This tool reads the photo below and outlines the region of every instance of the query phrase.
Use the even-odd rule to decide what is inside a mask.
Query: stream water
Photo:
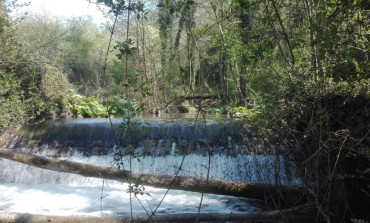
[[[143,118],[135,119],[136,127],[129,135],[116,130],[122,121],[117,119],[110,122],[106,119],[92,119],[46,122],[24,127],[22,131],[9,141],[8,148],[19,150],[57,159],[62,159],[102,166],[114,166],[113,155],[122,146],[133,145],[141,159],[133,159],[132,170],[139,173],[160,174],[173,175],[178,168],[184,155],[186,160],[181,168],[180,175],[205,178],[210,154],[210,178],[215,179],[271,184],[275,183],[284,184],[297,184],[298,180],[294,176],[294,172],[284,157],[280,156],[251,154],[247,152],[240,134],[240,127],[239,123],[222,120],[208,120],[194,124],[194,120],[186,119],[151,119]],[[74,174],[61,173],[37,168],[7,160],[0,159],[0,210],[19,213],[45,214],[52,215],[90,215],[94,216],[119,215],[127,215],[129,211],[129,195],[127,191],[128,185],[113,181],[103,181],[99,179],[82,177]],[[263,202],[254,200],[225,196],[206,194],[201,209],[201,213],[236,213],[257,212],[265,209]],[[183,213],[196,213],[199,205],[201,194],[190,192],[171,190],[158,210],[160,214]],[[139,196],[140,201],[134,200],[134,214],[144,214],[156,208],[165,193],[164,189],[145,187],[145,193],[151,194]],[[129,162],[124,159],[124,164]]]

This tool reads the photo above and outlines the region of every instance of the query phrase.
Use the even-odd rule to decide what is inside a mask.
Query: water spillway
[[[214,179],[267,184],[295,184],[296,180],[293,175],[291,167],[284,157],[268,154],[251,154],[243,143],[240,123],[222,120],[210,120],[200,121],[177,119],[133,119],[134,126],[129,133],[118,130],[123,121],[119,119],[79,119],[75,120],[49,121],[26,126],[8,142],[8,148],[55,158],[103,166],[112,166],[114,153],[119,150],[129,147],[134,148],[137,159],[132,160],[132,170],[139,173],[162,175],[174,175],[182,162],[180,176],[206,177],[207,173],[206,168],[210,165],[209,177]],[[123,158],[123,164],[129,164],[128,156]],[[182,164],[183,155],[187,156]],[[127,169],[129,165],[122,165]]]
[[[120,130],[119,127],[122,122],[120,119],[113,119],[111,123],[108,119],[76,119],[78,120],[54,121],[49,121],[24,127],[18,135],[10,140],[8,147],[14,149],[26,148],[29,151],[35,152],[48,150],[49,155],[53,153],[57,156],[78,152],[87,156],[92,155],[105,155],[110,153],[118,146],[126,147],[129,144],[139,150],[141,156],[161,156],[178,154],[182,154],[185,152],[206,155],[211,147],[213,153],[232,155],[240,154],[240,148],[236,142],[241,136],[239,135],[240,125],[232,122],[208,120],[206,122],[200,121],[196,122],[187,120],[132,119],[135,127],[130,129],[130,132]]]
[[[240,123],[221,120],[211,120],[201,121],[173,119],[133,119],[135,126],[129,133],[118,129],[123,120],[115,119],[111,122],[107,119],[81,119],[77,120],[49,121],[26,126],[9,140],[7,147],[11,149],[58,159],[84,163],[100,166],[114,166],[114,154],[129,147],[134,149],[138,158],[123,157],[122,161],[126,170],[131,162],[132,172],[159,175],[172,175],[180,169],[179,176],[190,176],[206,179],[208,168],[210,178],[215,179],[266,184],[296,184],[298,180],[294,176],[294,172],[285,157],[268,154],[252,154],[248,153],[240,134]],[[0,158],[0,209],[16,212],[24,211],[39,214],[53,213],[57,215],[63,215],[67,213],[99,216],[100,198],[105,196],[100,194],[102,184],[109,186],[105,209],[109,215],[128,214],[118,207],[128,207],[128,196],[126,192],[128,185],[116,182],[104,182],[100,179],[82,177],[77,175],[44,170]],[[213,213],[217,212],[236,213],[253,212],[263,210],[263,205],[255,201],[231,197],[206,194],[203,211]],[[200,194],[174,190],[162,208],[163,214],[179,212],[184,213],[196,213],[198,201],[194,203],[195,197],[200,198]],[[158,196],[145,197],[150,209],[160,202],[161,196],[166,192],[162,189],[147,187],[147,191]],[[41,202],[42,200],[49,201],[54,195],[61,199],[59,203],[66,201],[73,202],[60,206],[52,207]],[[21,202],[27,199],[31,201],[30,206],[35,208],[29,211]],[[143,212],[139,204],[137,204],[137,213]],[[37,194],[38,198],[30,194],[30,192]]]
[[[40,169],[12,161],[0,159],[0,221],[9,222],[1,217],[10,213],[24,213],[44,215],[65,216],[95,216],[99,217],[120,216],[130,216],[130,197],[127,191],[129,186],[127,183],[121,183],[114,181],[108,181],[96,178],[89,178],[80,176],[75,174],[61,173],[53,171]],[[155,215],[167,215],[183,213],[197,213],[200,200],[202,194],[193,192],[174,190],[165,195],[167,189],[162,189],[150,187],[145,187],[145,194],[133,200],[132,207],[135,216],[146,216],[148,210],[152,210],[160,205]],[[214,213],[225,214],[252,213],[259,212],[266,209],[263,202],[257,200],[210,194],[205,194],[202,205],[201,213]]]

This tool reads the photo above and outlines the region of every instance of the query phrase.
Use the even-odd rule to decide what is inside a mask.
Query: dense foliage
[[[21,123],[30,119],[43,118],[50,118],[62,115],[66,105],[66,94],[71,86],[66,76],[55,66],[32,55],[30,48],[17,39],[17,31],[6,13],[3,0],[1,1],[0,28],[0,126],[0,131],[7,127]]]
[[[329,0],[325,1],[305,0],[300,1],[282,0],[225,0],[138,1],[108,0],[88,1],[103,7],[107,16],[107,22],[101,28],[92,23],[90,18],[76,18],[65,20],[45,14],[31,15],[19,20],[11,20],[4,0],[0,0],[0,132],[10,126],[32,119],[54,118],[70,116],[81,117],[104,117],[123,114],[128,109],[158,112],[159,108],[163,110],[172,104],[178,105],[188,97],[190,104],[209,113],[228,113],[235,116],[245,117],[245,128],[251,143],[264,143],[267,149],[288,154],[297,163],[307,194],[305,198],[318,212],[317,222],[348,222],[352,219],[369,219],[366,208],[369,202],[370,156],[369,140],[370,82],[370,8],[367,0]],[[202,97],[211,99],[204,103],[200,105]]]

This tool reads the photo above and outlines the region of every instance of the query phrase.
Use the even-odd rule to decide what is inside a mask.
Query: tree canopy
[[[251,131],[249,137],[274,148],[283,140],[288,141],[285,152],[293,156],[301,166],[302,175],[306,174],[307,195],[316,206],[320,217],[328,222],[332,219],[336,222],[345,219],[364,217],[366,203],[369,199],[369,150],[370,46],[370,7],[367,0],[328,0],[324,1],[308,0],[299,1],[285,0],[155,0],[107,0],[87,1],[100,7],[108,20],[99,27],[88,18],[63,19],[46,14],[33,14],[19,18],[11,18],[8,11],[13,8],[4,0],[0,0],[0,132],[27,121],[80,115],[88,117],[108,115],[99,106],[108,101],[133,100],[146,112],[151,112],[188,98],[198,109],[202,107],[198,99],[209,98],[213,100],[208,106],[217,105],[212,111],[230,113],[229,107],[237,106],[244,111],[250,111],[244,128]],[[354,193],[348,185],[353,185],[358,189]]]

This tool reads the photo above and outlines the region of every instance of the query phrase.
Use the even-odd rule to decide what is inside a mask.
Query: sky
[[[105,20],[101,12],[97,8],[95,4],[89,4],[88,0],[19,0],[19,3],[30,2],[30,5],[27,7],[23,7],[22,11],[29,11],[33,13],[41,13],[46,12],[49,14],[63,17],[67,18],[81,16],[85,16],[87,15],[92,16],[94,22],[99,24],[105,21]]]

